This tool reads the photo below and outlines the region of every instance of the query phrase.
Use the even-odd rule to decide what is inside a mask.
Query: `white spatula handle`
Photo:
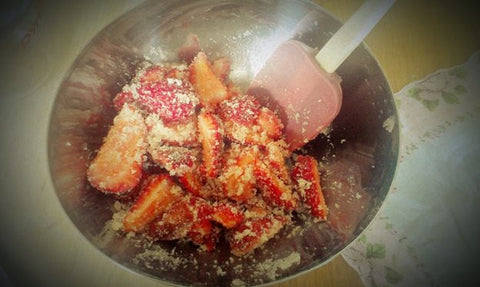
[[[354,14],[330,39],[318,53],[315,58],[323,69],[329,73],[333,73],[363,40],[378,22],[390,8],[396,0],[367,0]]]

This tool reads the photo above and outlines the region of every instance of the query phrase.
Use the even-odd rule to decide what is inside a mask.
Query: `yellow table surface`
[[[2,234],[0,238],[0,266],[16,285],[40,286],[126,286],[161,286],[156,281],[127,272],[94,250],[90,246],[74,228],[68,219],[57,215],[62,212],[60,204],[53,194],[46,161],[46,146],[45,133],[48,127],[48,118],[53,98],[43,99],[42,95],[50,94],[58,85],[73,60],[88,40],[107,24],[120,15],[124,10],[138,2],[134,0],[76,1],[62,1],[46,0],[39,1],[40,11],[38,27],[31,30],[31,36],[24,47],[15,47],[4,41],[0,41],[0,93],[0,127],[2,131],[0,177],[1,191],[0,210]],[[464,63],[474,52],[480,49],[480,21],[476,20],[478,13],[475,5],[460,4],[464,1],[432,1],[398,0],[390,11],[366,39],[367,44],[382,66],[395,93],[410,82],[421,79],[437,70]],[[363,286],[359,275],[338,255],[327,265],[275,286]],[[341,19],[346,20],[361,4],[361,0],[316,0],[319,4]],[[0,271],[0,284],[5,277]]]

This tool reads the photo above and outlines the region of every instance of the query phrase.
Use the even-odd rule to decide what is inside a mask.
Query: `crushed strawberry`
[[[124,193],[135,187],[139,182],[142,176],[142,168],[143,158],[146,151],[145,137],[146,133],[146,127],[142,115],[135,108],[125,105],[120,112],[114,119],[113,124],[104,140],[104,142],[87,170],[87,177],[91,185],[101,191],[108,193]]]
[[[298,155],[296,159],[295,165],[292,171],[292,176],[294,183],[295,189],[298,193],[304,205],[308,208],[310,213],[316,218],[323,220],[327,219],[328,210],[322,191],[320,181],[320,176],[316,159],[311,156]]]

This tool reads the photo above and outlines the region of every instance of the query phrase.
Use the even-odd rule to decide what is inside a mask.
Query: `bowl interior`
[[[132,77],[136,68],[144,57],[155,63],[175,60],[178,49],[190,32],[198,35],[203,49],[211,58],[226,56],[233,60],[230,79],[244,89],[271,52],[282,41],[293,38],[316,48],[321,47],[340,26],[340,22],[316,5],[308,2],[287,0],[275,1],[175,1],[166,1],[148,1],[123,16],[102,30],[86,47],[76,60],[59,88],[51,116],[48,142],[51,173],[56,192],[68,216],[87,239],[106,255],[129,269],[173,284],[229,286],[236,283],[250,285],[263,284],[292,276],[319,266],[337,254],[361,233],[373,218],[388,192],[396,165],[398,153],[398,124],[395,107],[390,88],[381,68],[365,46],[359,46],[339,69],[344,97],[342,109],[328,134],[320,136],[306,146],[305,151],[320,159],[326,193],[330,190],[329,207],[333,213],[338,204],[335,192],[365,197],[356,211],[343,216],[343,222],[310,223],[300,218],[295,220],[294,225],[284,230],[275,238],[249,256],[241,258],[231,256],[227,246],[221,245],[215,252],[205,253],[188,244],[165,242],[147,247],[129,238],[116,236],[110,229],[115,200],[90,188],[85,173],[93,152],[100,146],[114,115],[110,101]],[[349,180],[342,187],[337,186],[342,179]],[[335,180],[329,177],[333,172]]]

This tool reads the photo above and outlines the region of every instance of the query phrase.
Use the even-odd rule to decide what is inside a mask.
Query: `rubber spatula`
[[[291,150],[298,149],[314,138],[321,132],[330,125],[340,111],[342,100],[341,78],[334,72],[363,40],[393,4],[395,0],[367,0],[354,14],[327,42],[316,55],[314,50],[301,42],[294,40],[289,40],[279,45],[256,75],[249,87],[247,93],[254,96],[263,104],[277,111],[285,126],[286,140]]]

